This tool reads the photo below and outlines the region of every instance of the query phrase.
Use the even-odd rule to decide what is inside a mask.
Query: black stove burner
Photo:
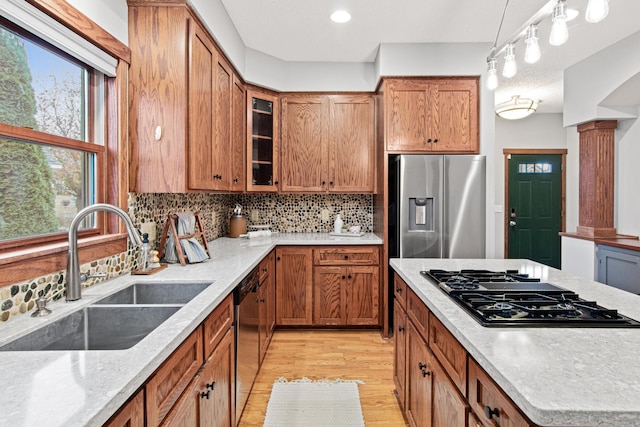
[[[599,306],[596,302],[583,300],[575,293],[548,283],[540,283],[540,279],[531,277],[515,270],[508,270],[504,272],[496,272],[484,270],[462,270],[458,271],[430,270],[420,272],[423,276],[435,282],[440,288],[484,326],[548,327],[640,327],[640,322],[622,315],[613,310]]]

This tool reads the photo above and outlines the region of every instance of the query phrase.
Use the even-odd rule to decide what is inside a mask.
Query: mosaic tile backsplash
[[[335,216],[340,213],[345,226],[359,225],[364,232],[371,232],[373,228],[373,197],[369,195],[350,194],[322,195],[247,194],[239,195],[197,193],[193,194],[140,194],[130,193],[128,203],[129,214],[138,229],[144,223],[152,221],[156,224],[156,245],[160,238],[165,222],[169,214],[181,212],[198,212],[208,241],[227,235],[229,231],[229,220],[236,203],[241,205],[249,225],[270,224],[273,231],[286,232],[332,232]],[[37,298],[44,297],[56,300],[64,297],[65,283],[65,271],[60,271],[11,285],[0,289],[0,321],[6,321],[13,317],[26,313],[33,309]],[[129,247],[128,251],[81,265],[81,271],[93,274],[106,273],[106,278],[91,279],[82,285],[87,287],[130,272],[137,267],[138,249]],[[327,214],[328,220],[322,220],[323,210]]]

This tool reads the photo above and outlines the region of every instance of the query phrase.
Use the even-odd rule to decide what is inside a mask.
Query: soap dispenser
[[[341,234],[342,231],[343,221],[340,216],[340,214],[338,214],[334,222],[334,234]]]
[[[150,243],[149,245],[148,233],[143,233],[142,238],[142,243],[140,255],[140,262],[139,269],[144,272],[147,272],[151,270],[152,257]]]

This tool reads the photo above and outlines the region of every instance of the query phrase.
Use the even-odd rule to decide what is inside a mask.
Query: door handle
[[[512,227],[516,226],[517,222],[516,224],[516,221],[510,220],[509,222],[509,226]]]

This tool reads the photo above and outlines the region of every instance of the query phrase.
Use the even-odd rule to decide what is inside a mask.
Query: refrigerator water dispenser
[[[434,198],[409,198],[409,214],[408,231],[434,231]]]

